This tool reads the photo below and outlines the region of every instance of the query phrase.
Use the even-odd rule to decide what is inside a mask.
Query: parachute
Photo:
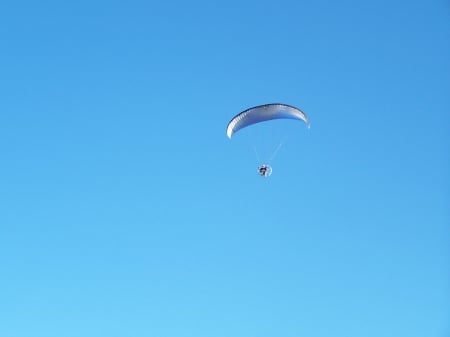
[[[270,104],[266,104],[253,107],[243,111],[232,118],[230,122],[228,123],[226,132],[229,139],[240,130],[249,126],[259,123],[277,119],[289,119],[298,120],[304,122],[309,130],[310,126],[310,122],[306,114],[298,108],[291,105],[279,103],[272,103]],[[261,177],[269,177],[272,172],[272,168],[269,164],[275,156],[283,143],[281,141],[277,148],[272,153],[268,161],[258,167],[258,172]],[[255,146],[254,149],[258,162],[261,162]]]
[[[306,123],[308,129],[310,126],[309,120],[305,113],[296,107],[290,105],[278,103],[271,103],[250,108],[238,114],[232,118],[227,127],[227,135],[230,139],[237,131],[254,124],[275,119],[289,119],[300,120]]]

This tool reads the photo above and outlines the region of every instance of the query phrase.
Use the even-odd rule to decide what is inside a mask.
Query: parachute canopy
[[[227,127],[227,135],[230,139],[234,133],[250,125],[275,119],[297,119],[305,122],[309,129],[310,125],[308,118],[304,112],[294,106],[278,103],[272,103],[258,106],[245,110],[234,117],[229,123]]]

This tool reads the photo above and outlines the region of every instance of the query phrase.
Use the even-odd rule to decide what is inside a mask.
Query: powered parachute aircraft
[[[310,123],[306,114],[298,108],[290,105],[279,103],[271,103],[257,106],[244,110],[232,118],[227,125],[226,133],[228,138],[231,139],[234,134],[243,129],[258,123],[267,122],[277,119],[286,119],[297,120],[305,123],[308,129],[310,128]],[[260,164],[258,168],[258,173],[263,177],[268,177],[272,174],[272,169],[269,163]],[[271,158],[275,155],[279,148],[279,146],[272,155]]]

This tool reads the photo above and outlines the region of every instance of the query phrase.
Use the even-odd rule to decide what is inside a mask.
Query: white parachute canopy
[[[227,127],[227,135],[230,139],[237,131],[254,124],[275,119],[290,119],[299,120],[305,122],[308,129],[310,126],[309,120],[305,113],[300,109],[290,105],[278,103],[271,103],[250,108],[240,113],[231,119]]]

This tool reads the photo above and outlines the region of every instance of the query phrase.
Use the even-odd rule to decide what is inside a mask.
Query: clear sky
[[[4,1],[0,6],[0,337],[402,337],[450,337],[450,3],[444,0],[333,1],[329,0],[125,1]],[[225,132],[228,121],[245,108],[273,101],[300,106],[311,118],[310,131],[298,122],[279,124],[290,136],[273,161],[273,174],[268,180],[258,176],[256,159],[249,141],[257,129],[265,140],[275,135],[261,128],[248,128],[229,140]]]

